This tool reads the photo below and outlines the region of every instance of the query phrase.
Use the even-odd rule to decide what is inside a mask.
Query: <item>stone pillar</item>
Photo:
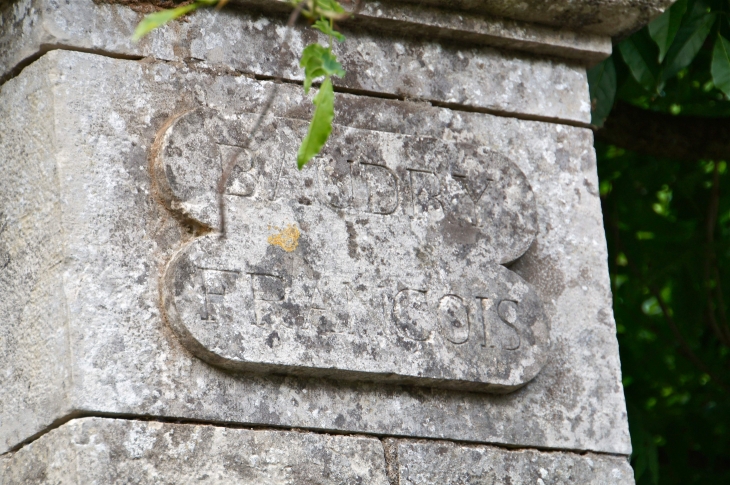
[[[324,152],[300,172],[295,167],[296,151],[311,113],[297,60],[303,46],[318,38],[311,29],[296,25],[284,44],[288,6],[275,0],[234,0],[222,11],[205,10],[156,31],[136,45],[129,40],[145,5],[127,1],[0,0],[0,328],[0,484],[30,483],[473,484],[632,484],[631,449],[620,372],[592,138],[586,68],[611,54],[611,38],[632,32],[668,5],[668,0],[645,2],[438,0],[418,3],[365,1],[357,17],[341,24],[348,41],[334,47],[348,74],[336,82],[336,125]],[[219,238],[216,187],[223,161],[241,151],[226,192],[227,238]],[[248,149],[241,149],[279,74],[284,79],[264,124]]]

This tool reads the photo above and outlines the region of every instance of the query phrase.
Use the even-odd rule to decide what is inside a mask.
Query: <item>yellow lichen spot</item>
[[[287,252],[292,252],[297,248],[300,235],[299,229],[293,223],[279,232],[268,237],[267,241],[269,244],[278,246]]]

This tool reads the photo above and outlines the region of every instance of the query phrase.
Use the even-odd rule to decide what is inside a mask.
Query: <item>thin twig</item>
[[[715,276],[715,290],[719,282],[719,273],[717,270],[717,260],[714,248],[714,234],[717,221],[719,202],[719,164],[714,162],[713,182],[708,205],[706,225],[706,243],[704,275],[708,317],[709,326],[723,346],[730,347],[730,341],[723,329],[718,324],[715,313],[717,304],[713,298],[713,294],[716,293],[710,286],[711,277]],[[725,311],[720,311],[723,315]]]
[[[656,299],[674,337],[675,341],[679,346],[680,353],[692,363],[699,370],[709,376],[714,383],[726,392],[730,392],[730,387],[721,380],[713,373],[709,369],[692,350],[684,338],[670,313],[667,305],[657,288],[653,286],[648,286],[652,294]],[[610,223],[616,246],[624,254],[628,267],[634,275],[641,281],[645,280],[639,270],[628,257],[622,243],[618,227],[617,219],[611,217]]]
[[[715,281],[715,293],[717,300],[717,307],[721,322],[720,330],[725,339],[725,345],[730,347],[730,326],[727,319],[722,287],[720,271],[719,270],[717,257],[714,245],[714,234],[717,223],[719,208],[720,181],[719,172],[719,163],[715,162],[713,173],[713,184],[711,196],[711,203],[712,211],[711,216],[708,221],[708,233],[711,237],[708,241],[713,259],[713,266]]]
[[[710,377],[716,384],[727,392],[730,392],[730,388],[712,372],[709,369],[697,356],[691,349],[689,345],[684,338],[670,313],[665,301],[656,287],[650,286],[650,291],[657,301],[662,311],[663,315],[669,326],[671,331],[680,347],[680,351],[699,369]]]
[[[719,311],[720,318],[722,323],[721,329],[724,333],[726,340],[730,343],[730,326],[728,322],[724,300],[723,293],[720,276],[719,269],[716,261],[715,270],[716,284],[715,291],[718,302],[717,306]]]
[[[723,328],[719,327],[715,314],[715,302],[712,294],[717,292],[710,289],[706,289],[707,293],[707,311],[709,326],[722,345],[730,348],[730,342]],[[706,271],[706,281],[709,280],[709,273]]]
[[[223,168],[217,187],[219,218],[219,224],[220,238],[226,238],[226,229],[225,202],[224,193],[230,176],[238,161],[239,156],[243,151],[248,149],[253,139],[263,123],[265,118],[272,106],[275,98],[278,94],[280,84],[282,81],[282,75],[278,73],[274,79],[274,86],[269,95],[263,109],[256,122],[242,146],[237,149],[229,158],[226,164]],[[291,31],[304,7],[306,2],[300,2],[291,14],[287,23],[282,46],[288,43]]]

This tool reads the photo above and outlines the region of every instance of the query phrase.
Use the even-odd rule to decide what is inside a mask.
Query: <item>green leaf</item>
[[[648,91],[653,93],[657,91],[659,80],[660,66],[657,61],[658,57],[656,47],[649,37],[645,29],[633,35],[619,44],[618,48],[632,75],[641,86]]]
[[[178,18],[198,8],[204,4],[208,4],[211,2],[197,2],[191,4],[161,11],[146,15],[138,25],[133,35],[132,40],[136,42],[153,30],[164,25],[170,21]]]
[[[332,83],[328,76],[322,84],[319,91],[312,101],[316,106],[314,114],[309,126],[308,132],[302,142],[297,155],[297,166],[301,170],[306,163],[319,153],[326,142],[332,130],[332,123],[334,116],[334,93]]]
[[[340,33],[334,30],[331,25],[329,21],[324,19],[320,19],[311,26],[329,36],[334,37],[339,41],[342,42],[345,40],[345,37]]]
[[[714,85],[724,93],[728,97],[730,97],[730,42],[722,36],[718,35],[713,51],[711,70],[712,77]]]
[[[678,31],[683,17],[687,8],[687,0],[679,0],[669,8],[660,16],[653,21],[648,26],[649,34],[659,47],[659,53],[658,62],[662,62]]]
[[[305,69],[304,89],[307,94],[314,79],[323,76],[329,76],[334,75],[342,78],[346,73],[330,49],[317,44],[310,44],[304,49],[299,65]]]
[[[335,0],[315,0],[315,8],[314,6],[315,13],[322,17],[334,19],[340,19],[348,15],[345,11],[343,7]]]
[[[617,87],[616,78],[616,70],[611,56],[588,71],[588,78],[591,103],[591,124],[601,127],[611,110],[614,102]]]
[[[697,2],[690,17],[685,19],[680,28],[666,56],[665,65],[661,77],[663,81],[670,79],[683,69],[690,65],[704,43],[710,31],[715,20],[715,14],[707,13],[707,9],[702,2]]]

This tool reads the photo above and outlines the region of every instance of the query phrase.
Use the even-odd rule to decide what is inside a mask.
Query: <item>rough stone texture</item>
[[[582,454],[528,450],[509,450],[492,446],[464,445],[443,441],[383,440],[360,436],[341,436],[289,431],[238,429],[206,425],[182,424],[100,418],[73,419],[17,451],[0,457],[0,485],[33,484],[173,484],[195,483],[214,484],[298,485],[302,484],[333,485],[367,484],[372,485],[493,485],[503,484],[572,485],[633,485],[633,473],[626,457],[587,453]]]
[[[377,26],[382,29],[390,28],[394,32],[406,32],[413,35],[426,35],[432,38],[439,38],[490,45],[540,54],[584,61],[590,64],[600,61],[611,54],[612,46],[609,36],[581,33],[561,28],[552,28],[496,17],[488,17],[461,12],[452,12],[439,9],[432,9],[420,4],[416,6],[369,1],[364,3],[358,14],[357,22],[369,26]]]
[[[449,40],[465,43],[488,45],[552,56],[579,60],[592,64],[598,62],[611,54],[611,37],[521,22],[505,18],[428,7],[422,4],[394,3],[369,0],[361,3],[356,16],[337,23],[347,27],[354,25],[375,31],[385,31],[401,36],[406,35],[420,38]],[[286,0],[232,0],[231,5],[239,5],[245,8],[253,5],[263,9],[287,12],[292,9]],[[354,11],[355,2],[343,1],[344,8]],[[287,7],[274,8],[277,3]]]
[[[40,52],[58,48],[99,51],[116,56],[136,57],[150,56],[160,60],[204,61],[208,64],[259,76],[281,75],[285,79],[301,81],[304,73],[298,65],[301,51],[310,41],[326,42],[315,30],[300,26],[294,29],[287,44],[277,49],[271,47],[281,44],[285,34],[285,20],[229,10],[218,12],[203,10],[193,15],[189,22],[175,22],[154,32],[136,45],[131,42],[131,34],[142,16],[126,7],[94,3],[90,0],[60,2],[48,0],[19,0],[5,8],[0,19],[0,78]],[[513,114],[537,119],[556,120],[587,125],[590,121],[590,109],[585,71],[581,64],[560,62],[554,59],[487,47],[441,43],[427,39],[405,41],[402,37],[356,31],[345,31],[349,40],[334,47],[348,74],[342,79],[334,79],[335,85],[344,89],[468,106],[474,109]]]
[[[526,21],[558,26],[616,37],[624,36],[642,27],[663,12],[675,0],[524,0],[520,1],[510,0],[417,0],[397,0],[406,2],[431,5],[452,9],[474,11]]]
[[[226,428],[203,425],[179,424],[94,418],[86,418],[71,421],[48,433],[0,462],[0,485],[40,484],[102,484],[175,485],[191,483],[200,484],[300,485],[305,484],[330,485],[388,485],[382,443],[373,437],[335,436],[299,432]]]
[[[550,358],[538,376],[522,389],[503,395],[298,377],[239,375],[220,370],[189,353],[161,317],[159,277],[178,246],[191,237],[153,196],[148,163],[152,144],[170,116],[200,107],[238,113],[259,111],[273,85],[205,67],[149,61],[138,62],[53,50],[28,67],[0,89],[0,205],[6,229],[0,235],[0,248],[9,255],[9,264],[0,271],[0,285],[13,301],[3,300],[0,387],[1,451],[7,450],[72,412],[150,415],[403,436],[443,438],[534,447],[630,453],[611,300],[591,132],[581,128],[437,108],[428,105],[337,94],[337,124],[353,128],[428,137],[483,146],[512,160],[525,175],[536,200],[538,232],[526,254],[509,267],[536,290],[551,324]],[[283,85],[272,109],[272,116],[306,120],[311,106],[299,86]],[[52,316],[41,297],[55,287],[57,312]],[[23,237],[36,249],[26,252]]]
[[[62,225],[63,208],[59,186],[59,168],[55,140],[56,132],[55,103],[51,79],[45,74],[18,81],[16,93],[0,86],[0,178],[0,315],[4,323],[0,325],[0,428],[4,436],[25,437],[70,411],[66,393],[71,385],[67,297],[64,291],[64,236],[70,228]],[[35,405],[27,406],[30,399]]]
[[[227,238],[213,232],[199,238],[178,251],[166,269],[162,291],[168,320],[190,351],[213,364],[239,370],[378,380],[455,388],[506,391],[521,387],[538,373],[547,359],[549,328],[538,295],[518,276],[499,264],[515,261],[532,244],[538,227],[535,200],[526,178],[513,162],[498,153],[474,145],[335,126],[324,151],[301,171],[292,163],[308,125],[300,120],[273,118],[257,136],[252,149],[240,150],[226,196]],[[218,227],[217,186],[223,164],[228,164],[255,124],[258,116],[198,109],[174,118],[155,143],[153,169],[163,202],[187,225]]]
[[[526,0],[518,2],[511,0],[392,0],[388,2],[367,2],[362,8],[363,16],[382,17],[384,12],[409,12],[402,20],[417,19],[421,22],[421,13],[417,10],[422,10],[424,6],[433,6],[444,12],[441,17],[448,15],[451,10],[467,19],[473,13],[500,17],[538,24],[548,25],[563,29],[601,36],[621,37],[641,28],[663,12],[675,0]],[[231,4],[254,5],[262,4],[262,0],[232,0]],[[12,4],[18,0],[0,0],[0,8]],[[355,0],[342,0],[342,4],[350,8],[355,4]],[[382,12],[377,14],[366,5],[371,3]],[[103,2],[115,3],[119,0],[99,0]],[[386,13],[384,18],[390,18],[390,14]],[[540,32],[539,26],[533,30]],[[151,5],[156,0],[150,0]]]
[[[511,451],[489,446],[468,446],[436,441],[424,442],[405,441],[389,439],[385,444],[386,448],[391,448],[389,455],[396,456],[398,485],[490,485],[513,484],[562,485],[634,485],[633,471],[626,457],[612,456],[589,453],[580,455],[571,453],[528,450]]]

